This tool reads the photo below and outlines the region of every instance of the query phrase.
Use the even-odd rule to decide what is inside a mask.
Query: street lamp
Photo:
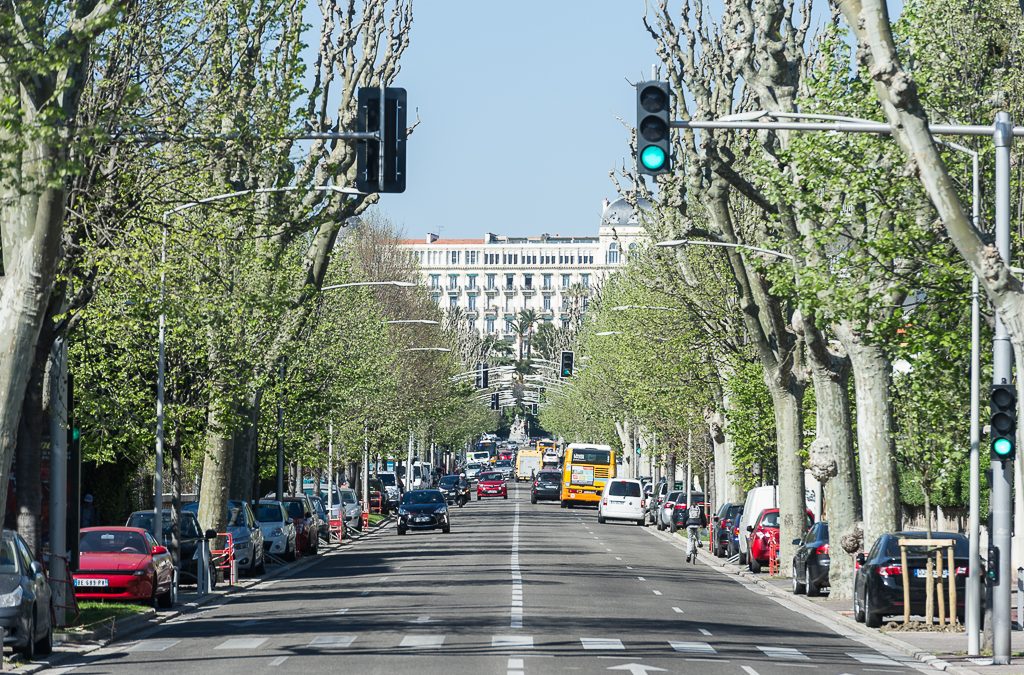
[[[639,305],[619,305],[608,308],[612,311],[631,311],[635,310],[654,311],[679,311],[679,309],[674,307]]]
[[[404,352],[449,352],[453,351],[449,348],[439,347],[413,347],[409,348],[405,348],[400,351]]]
[[[399,319],[397,320],[389,320],[385,322],[390,325],[408,325],[412,324],[423,325],[439,325],[439,322],[435,320],[423,319]]]

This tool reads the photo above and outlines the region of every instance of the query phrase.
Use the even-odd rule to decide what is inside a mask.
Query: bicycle
[[[696,564],[697,560],[697,553],[701,545],[699,538],[699,527],[693,526],[688,526],[688,548],[687,561]]]

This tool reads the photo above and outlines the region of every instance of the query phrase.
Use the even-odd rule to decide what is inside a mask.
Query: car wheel
[[[157,605],[162,609],[170,609],[173,605],[173,579],[171,585],[165,593],[159,595],[157,599]]]
[[[804,594],[805,590],[805,584],[800,582],[796,571],[795,562],[792,567],[791,573],[792,583],[792,591],[794,595]]]
[[[642,518],[637,520],[637,525],[641,527],[645,527],[647,523],[646,522],[646,518]]]
[[[257,575],[261,575],[265,573],[266,569],[266,559],[265,554],[261,554],[258,566],[254,566],[253,573]]]
[[[503,499],[506,499],[506,501],[508,497],[507,493],[503,495]]]
[[[398,535],[405,535],[406,533],[406,529],[402,527],[398,527],[397,529]]]
[[[560,500],[560,508],[567,508],[567,504],[566,501],[562,500]]]
[[[442,528],[442,532],[445,534],[447,534],[451,532],[451,530],[450,525]]]
[[[30,624],[29,634],[26,639],[25,646],[18,649],[19,652],[24,656],[26,660],[31,661],[35,659],[36,653],[36,642],[35,638],[36,632],[35,608],[33,608],[33,617]]]
[[[739,551],[739,563],[741,566],[747,564],[747,554],[741,551],[740,553]]]
[[[870,595],[866,589],[865,592],[864,609],[865,625],[872,628],[879,628],[882,624],[882,615],[872,611]]]
[[[864,613],[860,608],[859,604],[857,600],[856,590],[853,595],[853,617],[857,623],[862,623],[865,621],[865,617]]]
[[[749,569],[752,573],[756,574],[760,573],[761,569],[761,565],[759,561],[750,555],[749,560]]]
[[[531,497],[531,504],[537,504],[537,498],[535,494],[532,494]]]
[[[476,497],[477,501],[480,501],[481,499],[481,497],[478,493]]]
[[[599,515],[597,517],[597,522],[600,524],[605,524],[606,522],[605,518],[603,516]]]
[[[806,594],[811,597],[816,597],[820,595],[820,589],[817,585],[812,582],[810,577],[809,568],[805,566],[805,580]]]
[[[53,630],[52,621],[48,622],[47,630],[43,637],[37,642],[35,644],[35,652],[44,656],[52,653],[53,647]]]
[[[664,531],[665,527],[660,519],[656,521],[656,526],[658,531]]]

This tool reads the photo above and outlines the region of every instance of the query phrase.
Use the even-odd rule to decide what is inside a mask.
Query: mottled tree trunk
[[[40,528],[40,516],[42,504],[42,496],[40,470],[40,458],[42,447],[42,430],[50,428],[44,407],[43,394],[46,381],[45,373],[53,331],[44,329],[35,351],[35,357],[31,363],[31,376],[24,396],[18,434],[18,443],[15,456],[15,462],[17,515],[16,520],[18,533],[24,538],[30,549],[36,556],[40,557],[42,538]]]
[[[805,533],[806,505],[804,483],[804,470],[801,451],[803,439],[802,428],[802,399],[803,387],[790,377],[787,384],[779,383],[766,368],[765,379],[772,397],[777,439],[778,497],[780,530],[779,561],[791,561],[794,552],[792,541]],[[789,572],[788,565],[780,565],[780,572],[786,576]]]
[[[254,493],[254,476],[256,469],[256,455],[258,448],[258,424],[262,392],[256,392],[240,412],[242,417],[242,425],[233,436],[233,451],[234,455],[231,478],[230,493],[230,498],[248,501],[260,497]]]

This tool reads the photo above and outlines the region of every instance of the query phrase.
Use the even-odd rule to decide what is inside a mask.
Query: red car
[[[171,555],[165,547],[159,544],[146,529],[131,527],[93,527],[80,530],[80,568],[73,576],[76,598],[84,600],[119,600],[140,601],[166,608],[172,606],[177,598],[174,580],[174,567]]]
[[[505,480],[502,473],[492,471],[478,474],[477,479],[477,500],[481,499],[485,496],[508,498],[507,487]]]
[[[762,566],[769,565],[769,548],[772,542],[778,547],[780,534],[779,523],[779,508],[763,509],[753,525],[747,527],[748,533],[748,562],[750,571],[756,573],[760,572]],[[814,523],[813,513],[807,509],[804,531],[810,528]]]

